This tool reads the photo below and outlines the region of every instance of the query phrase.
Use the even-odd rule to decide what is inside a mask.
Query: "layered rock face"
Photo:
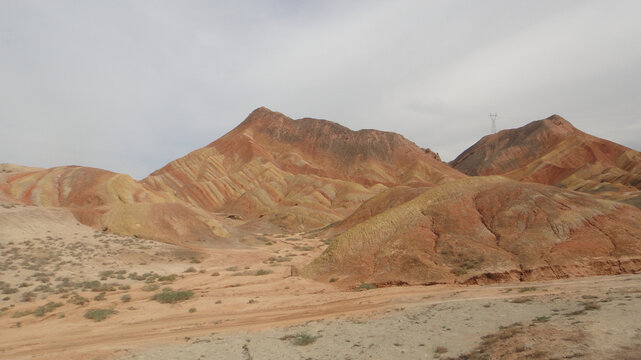
[[[499,174],[516,180],[554,185],[574,190],[595,194],[611,199],[624,201],[637,206],[641,205],[641,153],[620,145],[582,132],[558,115],[554,115],[546,119],[533,122],[521,128],[506,130],[486,136],[456,158],[450,165],[456,169],[469,175],[494,175]]]
[[[326,235],[338,234],[373,217],[390,209],[406,202],[420,195],[428,189],[427,187],[419,187],[397,186],[384,191],[369,199],[361,205],[350,215],[343,220],[334,224],[326,230]]]
[[[306,118],[294,120],[265,108],[258,108],[235,129],[209,145],[171,163],[139,182],[126,175],[93,168],[71,166],[48,169],[29,168],[4,164],[0,173],[0,200],[15,201],[26,204],[69,208],[82,223],[121,234],[134,235],[180,244],[196,241],[219,244],[234,244],[228,233],[238,226],[263,231],[300,231],[321,227],[342,220],[363,202],[391,186],[404,185],[412,187],[431,186],[466,176],[437,160],[433,153],[422,149],[398,134],[373,130],[353,131],[330,121]],[[229,216],[243,221],[231,222],[224,218]]]
[[[382,284],[474,283],[546,279],[563,277],[621,273],[641,270],[641,210],[618,202],[598,199],[588,195],[539,184],[517,182],[498,176],[468,178],[430,189],[411,200],[382,212],[351,227],[336,237],[321,256],[303,270],[304,274],[320,280],[327,280],[333,277],[345,284],[357,284],[363,282]]]
[[[237,213],[246,218],[258,218],[288,230],[307,230],[341,220],[364,201],[390,186],[401,185],[416,186],[432,186],[466,176],[435,159],[431,152],[427,152],[398,134],[373,130],[354,131],[333,122],[308,118],[294,120],[265,108],[259,108],[250,114],[247,119],[236,128],[211,144],[169,164],[142,181],[154,190],[173,193],[182,200],[207,210]]]
[[[28,168],[13,165],[3,164],[0,173],[0,192],[8,199],[24,204],[48,207],[62,207],[70,209],[80,222],[98,229],[102,229],[125,235],[145,237],[171,243],[184,245],[196,241],[211,241],[221,244],[226,243],[227,231],[211,214],[185,203],[166,193],[159,193],[125,175],[94,168],[71,166],[48,169]]]

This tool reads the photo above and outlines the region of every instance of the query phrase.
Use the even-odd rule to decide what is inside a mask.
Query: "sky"
[[[312,117],[334,121],[353,129],[376,129],[397,132],[419,145],[437,152],[448,162],[491,131],[490,113],[497,113],[497,129],[515,128],[557,113],[582,130],[641,151],[641,1],[497,0],[399,1],[275,1],[124,1],[0,0],[0,162],[42,167],[69,165],[91,166],[128,174],[139,180],[169,162],[214,141],[238,125],[254,108],[265,106],[293,118]]]

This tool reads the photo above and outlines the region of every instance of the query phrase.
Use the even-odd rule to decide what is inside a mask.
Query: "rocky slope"
[[[427,187],[419,187],[397,186],[384,191],[369,199],[360,206],[350,215],[343,220],[334,224],[326,229],[325,235],[332,235],[341,233],[346,230],[394,207],[404,203],[420,195],[428,189]]]
[[[100,229],[121,234],[149,238],[171,243],[184,245],[196,241],[226,244],[227,230],[211,214],[183,202],[166,193],[160,193],[152,190],[128,176],[94,168],[71,166],[47,169],[29,168],[3,163],[0,167],[0,193],[4,194],[4,200],[27,205],[68,208],[81,223]]]
[[[226,135],[207,146],[170,163],[143,180],[144,184],[158,191],[174,193],[178,198],[204,209],[235,213],[245,218],[260,218],[269,223],[291,230],[303,230],[325,225],[343,219],[364,201],[390,186],[403,185],[416,186],[432,186],[465,176],[438,160],[432,152],[422,149],[398,134],[373,130],[354,131],[333,122],[308,118],[294,120],[265,108],[259,108],[252,112],[245,121]]]
[[[554,185],[570,189],[599,195],[607,198],[624,201],[639,207],[641,203],[641,153],[620,145],[582,132],[560,116],[554,115],[546,119],[533,122],[521,128],[505,130],[484,137],[450,163],[452,167],[469,175],[503,175],[516,180]]]
[[[641,270],[641,210],[618,202],[597,199],[589,195],[533,183],[520,183],[498,176],[466,178],[430,189],[415,198],[372,217],[350,228],[336,237],[326,251],[303,271],[304,275],[325,281],[335,277],[340,283],[352,285],[364,282],[381,284],[470,283],[529,280],[630,272]]]

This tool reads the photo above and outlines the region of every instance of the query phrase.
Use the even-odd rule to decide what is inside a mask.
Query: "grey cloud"
[[[422,147],[430,147],[449,160],[490,131],[488,112],[499,112],[498,128],[513,128],[558,112],[583,130],[640,150],[639,136],[641,80],[640,3],[636,1],[600,2],[539,1],[535,2],[494,1],[405,1],[332,2],[268,1],[213,2],[205,1],[0,1],[0,161],[43,167],[72,164],[100,167],[141,178],[170,161],[212,141],[239,124],[252,109],[263,105],[296,118],[308,116],[334,120],[354,129],[374,128],[399,132]]]

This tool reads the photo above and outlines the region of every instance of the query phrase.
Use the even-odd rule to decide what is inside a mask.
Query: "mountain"
[[[263,225],[270,225],[289,230],[307,230],[341,220],[364,201],[391,186],[404,185],[413,187],[433,186],[466,176],[438,160],[433,152],[422,149],[399,134],[374,130],[353,131],[331,121],[306,118],[295,120],[263,107],[255,110],[237,127],[224,136],[208,145],[166,165],[143,180],[143,184],[157,191],[172,193],[182,200],[206,210],[232,213],[247,219],[255,219]]]
[[[641,208],[641,153],[618,144],[582,132],[560,116],[554,115],[546,119],[535,121],[520,128],[505,130],[484,137],[450,163],[452,167],[468,175],[502,175],[516,180],[554,185],[568,189],[599,195],[609,199],[620,200]]]
[[[304,275],[323,281],[335,278],[342,284],[374,283],[379,284],[477,283],[544,279],[641,271],[641,210],[618,202],[599,199],[589,195],[540,184],[518,182],[497,176],[467,178],[432,188],[406,202],[365,219],[336,236],[323,254],[302,270]]]
[[[392,186],[429,187],[467,176],[441,162],[431,150],[424,150],[398,134],[373,130],[354,131],[333,122],[308,118],[294,120],[265,108],[257,108],[241,124],[224,136],[208,145],[166,165],[139,182],[126,175],[88,167],[69,166],[44,169],[5,164],[0,165],[0,200],[30,205],[68,208],[82,224],[120,234],[144,237],[177,244],[188,244],[198,241],[201,245],[236,246],[248,229],[255,231],[302,231],[325,226],[342,220],[366,200]]]
[[[153,239],[188,247],[237,247],[266,242],[257,233],[292,232],[314,230],[331,243],[321,256],[300,271],[304,275],[325,281],[336,277],[339,284],[352,285],[365,281],[378,284],[477,283],[622,273],[641,270],[641,210],[611,199],[635,202],[641,178],[641,155],[635,151],[581,132],[557,116],[485,137],[452,162],[453,168],[439,160],[438,155],[394,133],[372,130],[354,131],[330,121],[306,118],[296,120],[265,108],[258,108],[233,130],[212,143],[170,163],[139,182],[126,175],[88,167],[69,166],[46,169],[0,164],[0,205],[12,207],[11,203],[62,208],[56,216],[72,214],[79,222],[104,231]],[[51,212],[35,212],[31,215],[53,216]]]

